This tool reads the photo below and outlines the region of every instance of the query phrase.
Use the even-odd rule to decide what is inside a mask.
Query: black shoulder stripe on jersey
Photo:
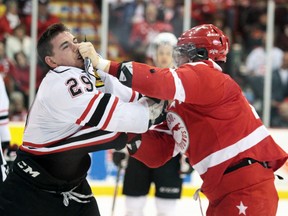
[[[107,105],[108,104],[111,97],[111,95],[109,94],[104,94],[104,95],[101,99],[96,109],[90,119],[86,124],[86,125],[91,126],[97,126],[99,123],[102,117],[105,112]]]
[[[111,149],[121,150],[121,149],[125,148],[127,141],[127,135],[125,133],[121,133],[116,139],[103,143],[96,145],[84,147],[83,150],[87,151],[88,152],[92,152],[104,150]]]
[[[0,116],[0,120],[8,119],[8,115],[2,115],[4,116]]]

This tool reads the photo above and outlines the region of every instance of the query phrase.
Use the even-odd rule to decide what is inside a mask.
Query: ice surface
[[[191,198],[184,197],[179,200],[177,204],[177,215],[174,216],[201,216],[201,210],[200,212],[199,202],[194,200]],[[111,216],[111,212],[113,199],[112,196],[97,196],[96,199],[98,203],[101,214],[101,216]],[[124,196],[120,196],[116,198],[116,203],[114,212],[114,216],[124,216],[125,209]],[[156,211],[154,203],[154,198],[149,196],[147,200],[146,206],[144,208],[144,216],[156,216]],[[288,199],[284,199],[279,201],[279,205],[277,215],[275,216],[287,216],[288,214]],[[201,201],[204,213],[204,215],[208,204],[207,199],[201,197]]]

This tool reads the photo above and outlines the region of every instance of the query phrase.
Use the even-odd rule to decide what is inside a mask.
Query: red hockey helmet
[[[190,44],[194,45],[196,49],[196,54],[195,58],[200,59],[210,58],[215,61],[221,61],[226,62],[226,56],[229,50],[229,40],[220,29],[215,26],[211,24],[205,24],[196,26],[186,31],[178,38],[177,47],[184,47]],[[203,48],[206,51],[203,55]],[[194,53],[195,56],[195,50]]]

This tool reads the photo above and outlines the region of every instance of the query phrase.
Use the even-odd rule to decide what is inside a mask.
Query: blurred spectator
[[[98,10],[101,12],[102,8],[102,0],[94,0],[95,3]]]
[[[173,28],[171,24],[163,22],[158,20],[158,8],[152,3],[148,3],[146,7],[145,14],[145,19],[144,21],[133,24],[129,42],[130,42],[131,51],[132,50],[137,50],[133,55],[136,59],[133,60],[137,60],[143,62],[145,58],[145,53],[149,43],[151,43],[157,34],[161,32],[173,32]],[[139,58],[138,60],[137,57]]]
[[[31,49],[31,37],[26,34],[26,29],[24,25],[25,24],[21,24],[17,26],[16,26],[14,30],[12,35],[7,36],[6,43],[6,54],[9,59],[10,60],[14,62],[14,54],[18,52],[23,51],[28,58],[29,59],[30,59]]]
[[[23,93],[22,93],[18,91],[15,91],[11,93],[10,98],[9,117],[10,121],[25,121],[27,117],[27,109],[25,108],[24,99]]]
[[[32,0],[18,0],[18,13],[21,20],[23,20],[26,16],[31,14],[32,12]]]
[[[161,7],[160,5],[160,10],[162,11],[163,15],[163,21],[166,22],[171,22],[175,16],[176,12],[175,7],[176,9],[176,1],[174,0],[163,0],[163,3]]]
[[[18,13],[18,4],[16,0],[8,0],[10,1],[6,1],[6,11],[4,15],[0,18],[0,40],[1,40],[5,39],[7,35],[12,34],[14,28],[20,24],[20,19]]]
[[[29,91],[30,79],[29,81],[30,73],[30,66],[27,58],[25,54],[21,51],[20,52],[14,54],[15,65],[15,69],[12,75],[13,75],[14,80],[15,84],[15,90],[18,91],[22,92],[24,96],[24,103],[26,108],[28,108],[29,100]],[[43,75],[42,71],[38,65],[37,64],[36,73],[36,90],[38,90],[38,88],[43,77]]]
[[[265,50],[265,39],[261,38],[260,37],[257,45],[255,40],[255,46],[248,55],[246,61],[246,68],[249,75],[254,76],[264,76],[266,68],[266,61],[267,63],[266,57],[267,53]],[[272,69],[274,70],[280,68],[282,64],[283,55],[283,51],[279,48],[274,46],[272,50],[272,59],[273,57],[272,65]],[[265,37],[264,34],[263,37]]]
[[[283,62],[282,67],[278,69],[273,71],[272,82],[272,97],[271,118],[271,127],[287,127],[288,125],[288,51],[285,51],[283,57]]]
[[[11,73],[12,74],[14,70],[14,66],[12,62],[6,57],[5,47],[5,43],[2,41],[0,41],[0,75],[3,77],[7,91],[8,97],[13,90],[14,92],[14,86]]]
[[[262,27],[258,25],[255,25],[252,31],[252,35],[255,34],[252,38],[255,46],[247,56],[245,65],[246,69],[246,73],[249,84],[254,94],[254,104],[252,104],[260,115],[262,115],[263,103],[263,96],[264,76],[266,72],[267,58],[267,53],[265,49],[265,44],[266,32],[262,30]],[[279,48],[274,46],[272,49],[272,71],[280,68],[282,64],[283,58],[283,51]]]
[[[284,51],[288,51],[288,24],[285,24],[280,30],[280,31],[277,36],[275,42],[276,46],[281,47]]]
[[[60,18],[50,13],[49,8],[49,6],[50,0],[38,0],[38,37],[46,30],[48,26],[55,23],[60,22]],[[32,23],[32,15],[30,14],[26,16],[23,22],[25,23],[28,35],[30,35],[30,31]]]
[[[129,40],[126,39],[129,38],[131,33],[132,25],[139,22],[143,22],[145,18],[144,19],[145,14],[146,2],[143,0],[134,0],[136,1],[127,2],[117,1],[110,4],[110,5],[109,28],[113,34],[117,37],[118,41],[121,45],[125,51],[129,51]]]
[[[255,25],[252,30],[251,35],[251,41],[253,41],[253,48],[246,58],[246,68],[248,75],[255,76],[264,76],[266,68],[266,58],[267,52],[265,51],[266,31],[262,29],[262,27],[258,25]],[[281,67],[283,59],[283,51],[279,48],[275,46],[274,46],[272,50],[272,57],[273,59],[272,64],[273,62],[272,67],[273,70],[278,69]]]
[[[266,25],[267,24],[263,23],[267,19],[266,15],[265,15],[267,11],[266,7],[264,7],[260,1],[252,1],[254,2],[248,1],[239,1],[237,9],[238,10],[237,17],[234,18],[239,21],[236,23],[238,23],[237,27],[238,31],[238,41],[242,40],[241,41],[244,49],[245,55],[249,53],[253,49],[255,45],[254,44],[255,40],[257,44],[258,38],[262,37],[261,34],[265,33],[266,29]]]
[[[4,0],[0,0],[0,17],[1,17],[5,14],[6,8],[5,3],[4,5]]]
[[[133,24],[137,23],[142,22],[145,20],[145,15],[146,1],[144,0],[137,0],[130,2],[125,5],[124,14],[124,21],[128,23]]]
[[[191,15],[193,20],[193,24],[195,25],[207,23],[211,23],[213,19],[213,15],[216,13],[217,9],[217,2],[210,0],[206,0],[205,2],[201,0],[196,0],[192,2],[192,8]]]
[[[174,34],[178,37],[183,31],[183,1],[182,4],[179,4],[179,1],[173,0],[163,0],[163,3],[161,7],[160,8],[160,12],[162,13],[163,19],[164,22],[169,23],[173,26],[173,30]]]

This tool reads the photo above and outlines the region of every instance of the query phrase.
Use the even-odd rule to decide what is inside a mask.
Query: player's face
[[[69,32],[63,32],[59,34],[52,40],[51,39],[51,43],[53,46],[53,56],[50,56],[52,64],[56,63],[54,64],[52,68],[59,66],[71,66],[80,68],[84,68],[84,61],[80,54],[78,50],[79,44],[76,38]]]
[[[161,46],[160,44],[156,52],[156,60],[155,65],[158,67],[162,68],[173,67],[173,47],[168,44],[162,44]]]

